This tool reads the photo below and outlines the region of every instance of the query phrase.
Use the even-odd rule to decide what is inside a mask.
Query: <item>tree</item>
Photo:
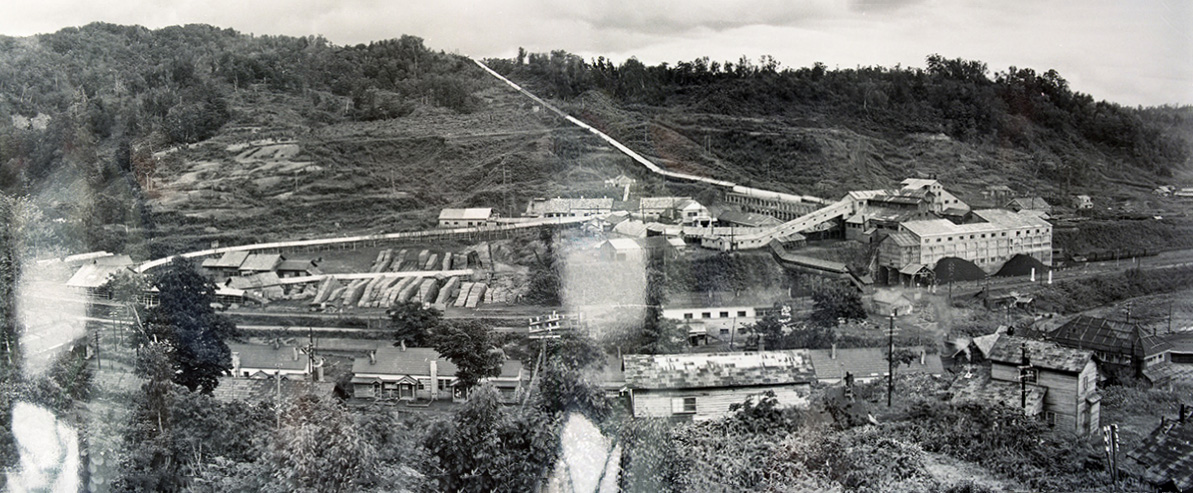
[[[605,364],[605,354],[592,339],[584,335],[569,333],[558,339],[545,339],[543,364],[540,373],[539,391],[536,403],[539,409],[549,414],[556,415],[571,411],[579,411],[594,419],[600,419],[606,416],[610,408],[599,385],[588,377],[591,372],[602,369]]]
[[[553,463],[558,453],[559,441],[555,431],[556,425],[548,416],[533,409],[523,412],[507,412],[500,403],[496,389],[486,384],[476,389],[452,421],[438,423],[429,434],[426,444],[431,453],[438,458],[440,469],[435,475],[442,491],[490,492],[497,491],[519,492],[532,490],[547,467]]]
[[[218,385],[217,377],[231,369],[231,353],[224,340],[237,334],[236,327],[227,317],[216,314],[211,305],[214,299],[215,286],[210,279],[199,273],[191,260],[177,258],[157,268],[150,283],[159,289],[159,305],[149,310],[145,323],[146,328],[141,343],[164,342],[173,349],[174,382],[193,390],[198,389],[208,393]]]
[[[675,320],[655,316],[651,309],[648,309],[645,323],[644,323],[637,352],[647,354],[671,354],[683,352],[689,347],[687,338],[688,331],[686,326],[682,326]]]
[[[416,347],[425,347],[431,344],[432,335],[437,331],[441,322],[442,312],[434,308],[415,301],[397,302],[386,312],[390,319],[389,327],[394,333],[395,341],[400,342],[404,341],[406,345]]]
[[[500,349],[496,347],[490,327],[476,320],[462,320],[442,325],[439,331],[433,338],[434,347],[441,355],[449,359],[457,368],[456,376],[458,380],[457,386],[465,395],[483,379],[498,376],[505,358]]]
[[[335,492],[351,490],[352,486],[368,481],[374,472],[377,461],[377,451],[358,430],[353,418],[341,404],[311,395],[300,397],[283,409],[281,417],[282,425],[274,434],[265,459],[272,478],[278,478],[282,482],[273,482],[264,491],[288,492],[292,491]]]
[[[813,289],[812,298],[814,306],[811,318],[813,324],[823,327],[835,327],[840,319],[852,320],[865,318],[866,314],[858,291],[850,285],[842,283],[824,283]]]

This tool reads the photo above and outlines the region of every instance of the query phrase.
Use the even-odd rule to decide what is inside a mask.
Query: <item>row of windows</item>
[[[687,312],[683,314],[683,319],[690,320],[695,318],[695,312]],[[712,318],[712,312],[700,312],[700,319],[708,319]],[[718,318],[729,318],[731,311],[720,311],[718,314]],[[736,317],[747,317],[747,311],[743,310],[736,311]]]
[[[1016,236],[1021,236],[1025,232],[1028,234],[1041,234],[1041,229],[1036,229],[1033,231],[1016,231]],[[999,237],[1007,237],[1007,232],[1003,231],[996,236],[993,232],[988,235],[992,238]],[[939,243],[943,241],[953,241],[954,237],[950,236],[945,238],[936,238],[936,242]],[[964,234],[956,237],[959,240],[963,240],[967,239]],[[983,233],[978,236],[982,239],[987,238],[987,233]],[[976,239],[974,234],[968,235],[968,239]],[[925,244],[931,240],[926,238],[922,240]],[[1044,228],[1043,233],[1048,234],[1048,229]]]

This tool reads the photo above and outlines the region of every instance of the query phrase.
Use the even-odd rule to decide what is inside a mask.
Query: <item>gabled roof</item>
[[[1159,386],[1168,384],[1193,385],[1193,365],[1174,363],[1166,361],[1149,365],[1142,373],[1149,380],[1153,386]]]
[[[223,268],[234,269],[239,268],[244,261],[249,257],[250,252],[246,251],[233,251],[225,252],[219,259],[206,259],[201,266],[211,268]]]
[[[376,350],[375,357],[376,363],[370,363],[370,357],[355,358],[353,365],[353,374],[371,374],[401,376],[430,376],[430,361],[437,361],[437,376],[452,377],[456,374],[456,367],[449,359],[442,357],[434,348],[412,348],[382,347]]]
[[[625,220],[613,226],[612,231],[618,234],[629,237],[645,237],[647,230],[646,225],[640,221],[632,220]]]
[[[106,265],[96,264],[88,264],[84,265],[66,282],[66,286],[74,288],[98,288],[106,284],[109,280],[111,275],[124,269],[131,267],[132,263],[131,258],[127,264],[123,265],[116,265],[110,264]]]
[[[843,379],[847,372],[858,378],[868,378],[888,375],[888,363],[886,357],[886,348],[880,347],[870,348],[840,348],[835,350],[827,349],[809,350],[816,377],[820,380],[828,380]],[[943,374],[943,366],[939,354],[924,354],[923,365],[918,358],[907,365],[898,365],[895,370],[896,374],[924,373],[938,375]],[[919,354],[924,351],[923,347],[908,348],[914,353]]]
[[[441,210],[439,216],[439,220],[488,220],[492,215],[492,208],[446,208]]]
[[[1050,210],[1052,206],[1042,198],[1036,197],[1022,197],[1011,200],[1006,206],[1009,208],[1019,210]]]
[[[912,235],[906,232],[894,232],[887,235],[887,239],[882,241],[893,241],[897,245],[901,247],[910,247],[919,246],[920,242]]]
[[[1031,340],[1002,334],[995,342],[991,348],[988,357],[991,361],[1018,366],[1022,364],[1022,348],[1025,347],[1030,366],[1051,370],[1069,373],[1081,373],[1094,355],[1089,351],[1067,348],[1051,342]]]
[[[716,217],[718,221],[726,222],[749,227],[753,227],[776,226],[782,224],[782,221],[772,216],[755,213],[742,212],[731,210],[725,210]]]
[[[310,260],[283,260],[275,269],[279,271],[304,271],[313,274],[319,274],[323,272]]]
[[[232,288],[245,290],[260,289],[281,284],[280,278],[273,272],[263,272],[249,276],[237,277],[232,277],[227,280],[225,286]]]
[[[1145,480],[1154,485],[1163,485],[1170,482],[1180,491],[1188,491],[1193,489],[1193,422],[1179,423],[1166,427],[1159,428],[1143,440],[1139,447],[1126,454],[1145,468],[1143,475]]]
[[[638,389],[679,389],[741,387],[810,383],[815,376],[810,357],[805,350],[691,354],[667,355],[625,355],[625,376],[628,387]]]
[[[628,238],[614,238],[606,241],[609,246],[615,250],[620,251],[637,251],[642,249],[641,245],[635,240]]]
[[[1141,330],[1136,324],[1128,324],[1085,315],[1081,315],[1074,318],[1051,333],[1049,339],[1065,346],[1104,352],[1132,353],[1136,349],[1142,350],[1138,336]],[[1150,344],[1154,349],[1159,344]]]
[[[252,271],[265,272],[274,270],[284,259],[280,254],[272,253],[273,254],[259,253],[249,255],[239,267],[240,270],[248,270]]]
[[[287,370],[306,370],[308,359],[307,355],[297,351],[297,347],[281,345],[276,348],[272,345],[256,344],[229,343],[228,346],[232,353],[238,353],[241,371],[263,370],[267,371],[276,369]]]

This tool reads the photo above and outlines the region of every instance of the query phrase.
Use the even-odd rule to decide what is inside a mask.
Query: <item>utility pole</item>
[[[1021,407],[1026,414],[1026,400],[1027,396],[1026,379],[1029,363],[1026,345],[1024,342],[1021,346],[1021,367],[1020,371],[1021,391]]]
[[[892,405],[893,383],[893,361],[894,357],[893,348],[893,336],[895,329],[895,315],[893,312],[890,316],[890,327],[888,333],[888,387],[887,404],[889,409]]]

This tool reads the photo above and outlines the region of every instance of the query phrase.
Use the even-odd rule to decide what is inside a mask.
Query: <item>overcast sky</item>
[[[1193,2],[1182,0],[846,0],[636,1],[526,0],[474,1],[452,0],[37,0],[0,2],[0,34],[29,35],[99,21],[157,27],[187,23],[206,23],[256,34],[321,35],[340,45],[410,35],[422,36],[429,47],[478,57],[513,56],[519,46],[535,51],[562,49],[591,58],[602,55],[617,61],[633,56],[646,63],[673,62],[704,56],[721,61],[772,54],[784,67],[802,67],[820,61],[831,67],[852,67],[860,65],[923,66],[925,56],[932,53],[985,61],[993,72],[1012,66],[1058,70],[1074,90],[1127,105],[1193,104]]]

